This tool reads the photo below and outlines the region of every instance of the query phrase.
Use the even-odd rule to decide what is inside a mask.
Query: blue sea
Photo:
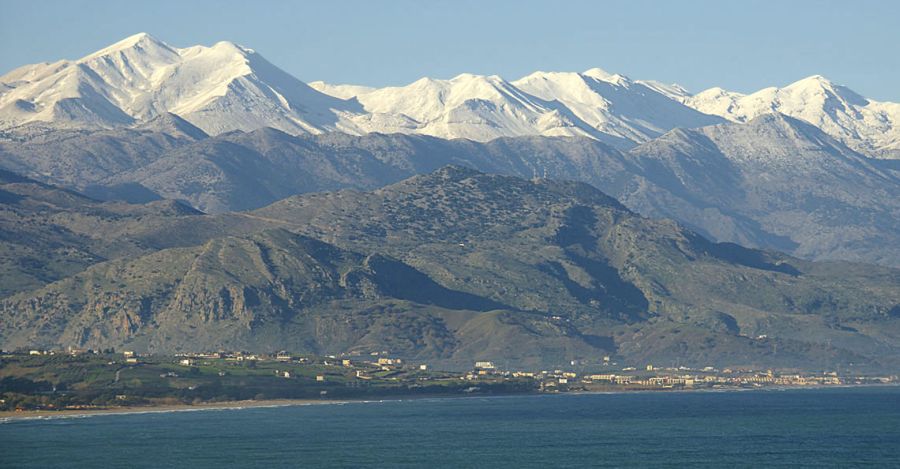
[[[188,467],[193,468],[249,467],[266,468],[295,467],[703,467],[900,467],[900,387],[874,387],[797,390],[769,390],[738,392],[650,392],[610,394],[575,394],[445,399],[423,399],[344,404],[113,415],[35,420],[10,420],[0,425],[0,468]]]

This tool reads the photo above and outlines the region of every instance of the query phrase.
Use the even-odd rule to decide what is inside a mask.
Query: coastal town
[[[591,368],[573,363],[570,369],[527,370],[505,369],[490,360],[475,361],[467,370],[440,371],[425,362],[394,357],[385,352],[324,356],[281,352],[270,354],[222,351],[160,355],[140,354],[133,351],[53,350],[34,349],[0,352],[0,411],[103,409],[118,407],[186,404],[269,399],[358,399],[423,396],[638,391],[756,389],[770,387],[793,387],[897,384],[900,380],[894,375],[844,374],[831,370],[814,371],[703,367],[658,367],[651,364],[621,366],[609,357]]]

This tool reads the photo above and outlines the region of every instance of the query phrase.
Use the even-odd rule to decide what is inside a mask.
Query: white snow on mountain
[[[376,88],[358,85],[336,85],[327,83],[323,81],[314,81],[307,84],[311,87],[316,90],[329,95],[343,99],[349,99],[362,94],[374,91]]]
[[[537,72],[514,82],[509,82],[498,76],[463,74],[448,80],[424,78],[405,86],[375,89],[351,85],[332,85],[317,81],[312,86],[322,92],[341,98],[356,98],[368,114],[347,117],[344,128],[355,126],[359,132],[404,133],[417,133],[446,138],[465,138],[482,141],[500,137],[527,135],[562,136],[587,136],[625,149],[646,141],[676,127],[695,127],[723,122],[722,118],[703,114],[682,104],[681,99],[688,94],[682,87],[654,82],[633,81],[626,77],[596,68],[582,73]]]
[[[617,74],[611,74],[598,68],[579,73],[536,72],[512,83],[519,89],[548,101],[557,101],[563,104],[577,117],[601,133],[618,137],[633,142],[645,142],[677,127],[697,127],[721,123],[720,119],[695,111],[672,97],[684,91],[676,85],[664,85],[654,82],[633,81],[627,77]]]
[[[710,89],[684,99],[684,103],[699,111],[720,116],[735,122],[746,122],[760,115],[776,112],[806,121],[857,150],[875,156],[889,157],[900,152],[900,104],[874,101],[863,97],[844,86],[838,85],[819,75],[815,75],[798,81],[782,88],[771,87],[746,95],[717,88]]]
[[[251,130],[265,126],[273,127],[293,133],[315,133],[336,128],[337,118],[334,111],[352,112],[359,107],[355,102],[342,100],[319,92],[274,66],[252,50],[227,42],[220,42],[210,47],[197,46],[180,49],[172,47],[142,32],[78,60],[24,66],[0,77],[4,87],[0,94],[0,126],[9,127],[36,121],[62,124],[108,126],[126,125],[168,112],[178,115],[212,135],[233,130]]]
[[[900,104],[872,101],[816,75],[782,88],[767,88],[748,95],[713,88],[694,95],[679,86],[648,80],[636,80],[596,68],[581,73],[537,72],[510,82],[500,77],[464,74],[448,80],[423,78],[405,86],[380,88],[312,82],[309,86],[268,62],[254,50],[222,41],[212,46],[173,47],[143,32],[77,60],[23,66],[0,77],[0,130],[37,121],[64,127],[128,127],[166,113],[174,113],[209,134],[272,127],[294,134],[327,132],[337,130],[353,134],[378,133],[410,133],[485,141],[504,136],[582,136],[597,139],[621,148],[631,148],[676,128],[695,128],[729,121],[746,122],[760,115],[777,112],[809,122],[858,151],[877,157],[900,157]]]
[[[498,137],[527,135],[604,137],[603,135],[577,118],[561,103],[544,100],[524,92],[498,76],[463,74],[448,80],[424,78],[404,87],[390,87],[366,91],[354,96],[368,114],[346,117],[363,132],[400,133],[415,133],[447,138],[465,138],[484,142]]]

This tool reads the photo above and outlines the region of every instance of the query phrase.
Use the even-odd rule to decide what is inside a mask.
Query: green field
[[[358,399],[404,395],[443,395],[481,393],[518,393],[534,391],[536,384],[532,379],[515,379],[499,376],[480,377],[476,383],[462,379],[462,374],[420,370],[416,367],[390,367],[386,370],[372,363],[355,362],[350,366],[342,366],[339,360],[316,357],[306,357],[289,361],[263,360],[194,359],[190,365],[180,364],[180,358],[168,356],[141,357],[138,363],[127,363],[120,354],[48,355],[19,355],[0,356],[0,410],[62,409],[151,405],[193,404],[245,400],[282,399]]]

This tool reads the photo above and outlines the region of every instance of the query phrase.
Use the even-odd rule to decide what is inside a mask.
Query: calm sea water
[[[580,467],[589,466],[810,467],[900,467],[900,387],[740,392],[642,393],[416,400],[338,405],[98,416],[44,420],[11,421],[0,425],[0,467],[209,467]]]

